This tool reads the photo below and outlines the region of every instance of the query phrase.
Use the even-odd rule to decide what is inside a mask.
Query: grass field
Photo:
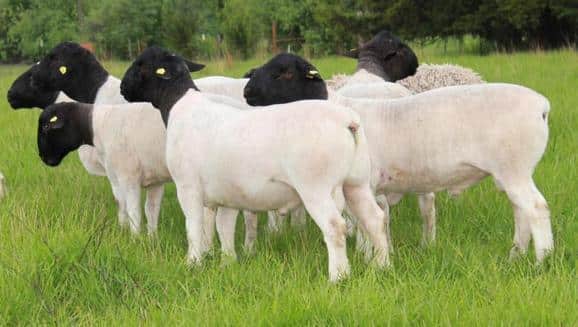
[[[157,239],[133,238],[117,226],[115,204],[106,179],[89,176],[82,168],[76,154],[70,155],[57,169],[44,166],[38,157],[36,145],[37,110],[12,111],[4,98],[8,87],[25,66],[0,66],[0,169],[8,180],[9,196],[0,202],[0,325],[26,324],[173,325],[311,325],[385,325],[578,325],[578,54],[571,51],[547,53],[497,54],[488,56],[442,56],[427,52],[417,54],[423,62],[458,63],[480,72],[486,80],[518,83],[533,88],[549,98],[552,106],[550,121],[551,135],[547,151],[535,174],[537,184],[549,202],[557,250],[543,266],[535,267],[533,254],[512,263],[507,260],[513,234],[512,212],[505,195],[498,192],[491,181],[486,181],[453,200],[441,193],[438,199],[438,237],[436,245],[426,249],[420,248],[421,224],[415,197],[407,197],[392,210],[394,247],[393,268],[388,271],[376,271],[367,266],[349,241],[349,251],[353,272],[349,280],[338,285],[328,284],[326,250],[319,231],[310,219],[304,232],[285,230],[276,236],[265,232],[262,216],[256,256],[241,256],[238,264],[222,265],[217,251],[201,267],[189,268],[184,263],[186,244],[183,216],[176,199],[174,186],[170,185],[164,199]],[[209,64],[203,75],[223,74],[237,77],[263,60]],[[351,73],[355,65],[353,60],[342,58],[325,58],[313,61],[325,78],[337,72]],[[106,63],[112,73],[121,77],[127,63]],[[239,245],[244,226],[238,223]]]

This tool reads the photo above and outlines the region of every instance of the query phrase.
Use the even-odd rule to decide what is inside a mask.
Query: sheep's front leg
[[[158,219],[162,200],[164,192],[164,187],[163,183],[158,185],[148,187],[146,191],[145,214],[147,218],[147,225],[148,235],[152,236],[152,235],[156,234],[158,227]]]
[[[213,245],[213,241],[215,232],[215,222],[216,218],[217,210],[216,208],[204,207],[204,230],[203,230],[205,237],[207,250],[211,249]]]
[[[135,235],[139,233],[141,228],[142,215],[141,208],[141,189],[140,185],[136,184],[130,184],[124,186],[124,193],[126,197],[126,210],[127,210],[130,222],[130,228],[131,232]]]
[[[123,228],[129,225],[128,215],[126,211],[126,197],[121,187],[115,183],[111,182],[111,188],[116,202],[118,206],[118,217],[119,225]],[[111,179],[109,176],[109,180]]]
[[[177,183],[177,196],[186,219],[186,228],[188,243],[188,250],[187,259],[189,264],[199,264],[208,249],[208,241],[205,232],[205,226],[203,210],[203,199],[202,190],[198,187],[185,184],[181,184]]]
[[[423,225],[422,246],[426,246],[430,245],[435,241],[436,233],[436,221],[435,198],[435,193],[427,193],[418,195],[418,200],[420,212],[423,220]]]
[[[253,212],[249,211],[244,211],[245,231],[245,236],[244,247],[245,253],[250,254],[254,254],[254,244],[257,236],[258,220],[257,214]]]
[[[236,261],[237,257],[235,249],[235,229],[237,217],[239,210],[222,207],[219,207],[217,211],[216,218],[216,225],[219,238],[221,242],[221,246],[223,258],[223,261]]]

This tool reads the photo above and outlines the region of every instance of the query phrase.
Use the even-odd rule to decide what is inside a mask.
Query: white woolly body
[[[416,74],[409,76],[404,79],[397,81],[398,84],[402,85],[410,90],[414,93],[419,93],[438,88],[450,86],[477,84],[485,83],[478,73],[470,69],[458,65],[446,64],[441,65],[437,64],[423,64],[418,67]]]
[[[245,85],[246,85],[249,79],[245,78],[239,79],[221,76],[211,76],[193,80],[195,84],[201,92],[205,92],[223,95],[227,96],[240,101],[245,102],[244,96],[243,94]]]
[[[64,92],[60,91],[57,96],[57,97],[54,102],[54,103],[71,102],[76,102],[76,101],[67,96]]]
[[[458,65],[448,64],[422,64],[417,69],[416,73],[394,83],[386,82],[380,77],[362,69],[350,76],[343,74],[334,75],[327,83],[328,87],[333,90],[343,94],[341,89],[358,84],[370,84],[374,82],[388,83],[391,88],[395,89],[392,84],[402,86],[414,94],[424,92],[433,89],[450,86],[461,85],[467,85],[485,83],[485,82],[478,73],[470,69]],[[385,94],[379,98],[386,98],[390,95]],[[369,96],[372,98],[378,98],[374,96]],[[384,91],[388,93],[392,91]]]
[[[383,229],[384,221],[383,213],[374,201],[369,188],[369,157],[362,127],[358,125],[359,117],[353,111],[325,101],[309,100],[245,111],[210,101],[201,93],[190,90],[172,107],[167,128],[167,165],[176,184],[180,203],[187,218],[187,229],[189,241],[189,261],[199,261],[206,249],[202,232],[207,228],[201,218],[203,205],[211,207],[218,206],[256,211],[275,210],[287,211],[303,203],[324,233],[329,253],[330,279],[336,280],[349,272],[349,268],[345,251],[345,225],[331,196],[334,190],[343,188],[349,197],[348,205],[353,206],[365,224],[374,224],[370,229],[375,238],[381,264],[387,264],[387,238]],[[356,201],[352,201],[352,193],[359,196]],[[366,209],[360,211],[360,205]]]
[[[327,82],[329,92],[335,91],[341,95],[354,98],[387,99],[397,98],[410,95],[413,93],[400,84],[385,81],[380,77],[375,75],[363,69],[362,69],[350,76],[340,76],[334,77],[334,80]]]
[[[132,103],[121,105],[94,105],[92,118],[93,120],[94,146],[106,168],[109,179],[116,182],[120,180],[132,183],[144,187],[170,181],[170,176],[166,167],[164,156],[166,132],[159,112],[148,103]]]
[[[127,214],[130,219],[131,230],[136,233],[140,230],[141,216],[140,196],[141,188],[147,188],[147,202],[145,210],[147,216],[149,233],[154,233],[157,227],[159,210],[163,192],[163,184],[171,180],[165,161],[165,145],[166,131],[159,112],[149,103],[132,103],[119,105],[94,105],[92,114],[93,138],[94,147],[90,147],[97,155],[103,166],[119,205],[119,219],[121,224],[127,224]]]
[[[328,164],[341,173],[341,182],[349,175],[350,166],[356,155],[354,140],[346,126],[357,120],[357,116],[347,109],[341,109],[324,101],[302,101],[289,105],[278,105],[244,111],[210,101],[200,92],[189,91],[173,108],[170,115],[167,138],[167,163],[174,178],[180,180],[200,177],[204,186],[206,206],[221,206],[251,210],[289,209],[300,203],[296,193],[292,188],[292,170],[305,168],[301,164],[312,169],[311,173]],[[332,137],[338,138],[333,146],[343,148],[344,161],[331,160],[324,151],[318,147]],[[331,190],[340,183],[338,179],[328,186]],[[315,122],[314,115],[325,123]],[[362,175],[366,174],[361,170],[355,173]]]
[[[549,102],[541,95],[527,88],[510,84],[478,84],[437,89],[408,97],[389,100],[363,100],[334,96],[331,100],[355,110],[360,116],[367,135],[372,164],[372,182],[377,191],[403,193],[409,192],[422,193],[450,190],[455,195],[490,174],[499,186],[507,192],[514,207],[526,210],[528,226],[537,220],[541,227],[525,228],[527,238],[531,230],[535,241],[536,253],[539,260],[553,247],[546,202],[533,184],[532,177],[534,169],[544,152],[548,138],[547,115],[549,111]],[[523,242],[514,242],[524,252],[527,244],[524,238]],[[543,209],[539,214],[532,208]]]
[[[105,82],[98,91],[94,101],[95,106],[95,110],[98,110],[100,104],[125,104],[129,102],[120,94],[120,85],[121,81],[117,78],[111,75],[110,74]],[[106,176],[106,171],[102,162],[92,146],[84,145],[78,149],[79,158],[85,168],[90,174],[100,176]],[[152,108],[152,104],[148,106]]]

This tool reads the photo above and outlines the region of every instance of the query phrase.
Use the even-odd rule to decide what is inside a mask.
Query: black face
[[[44,163],[50,166],[55,166],[59,165],[65,156],[70,152],[75,150],[82,145],[82,136],[77,123],[74,118],[74,112],[78,110],[79,103],[61,103],[48,106],[41,114],[38,123],[38,135],[37,133],[39,155]]]
[[[283,53],[276,56],[264,65],[255,69],[251,73],[250,79],[245,87],[244,94],[247,103],[252,106],[263,106],[290,102],[308,99],[328,99],[327,89],[324,81],[315,67],[304,59],[296,55]]]
[[[389,80],[393,82],[415,74],[418,64],[418,60],[411,48],[404,43],[397,37],[388,31],[381,31],[372,39],[360,47],[359,49],[352,52],[351,56],[358,59],[368,59],[382,67]]]
[[[32,82],[32,72],[38,69],[38,65],[34,65],[15,80],[7,93],[7,99],[13,109],[30,108],[38,108],[43,109],[49,105],[54,103],[58,95],[59,91],[48,91],[40,89],[36,84]]]
[[[82,48],[79,44],[71,42],[63,42],[54,48],[39,62],[38,67],[33,74],[33,81],[40,87],[46,90],[68,90],[78,87],[77,83],[88,75],[92,75],[91,70],[104,70],[92,53],[86,49]]]
[[[155,107],[160,108],[165,97],[169,96],[171,88],[186,84],[188,89],[189,85],[194,85],[190,76],[190,72],[198,71],[205,67],[204,65],[191,62],[182,58],[167,50],[157,47],[149,47],[133,62],[126,72],[122,80],[121,87],[121,93],[128,102],[151,102]]]

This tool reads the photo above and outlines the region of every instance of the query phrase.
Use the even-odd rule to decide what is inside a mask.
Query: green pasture
[[[578,54],[572,51],[495,54],[483,57],[457,54],[441,55],[437,52],[417,49],[421,62],[455,63],[475,69],[488,81],[510,82],[528,86],[545,95],[551,102],[549,146],[535,173],[536,183],[549,202],[556,248],[551,257],[541,266],[535,265],[532,253],[512,263],[507,259],[513,236],[513,215],[507,198],[488,180],[469,190],[455,200],[442,193],[437,198],[438,242],[430,248],[420,248],[421,222],[415,196],[408,196],[391,210],[394,243],[393,268],[386,271],[375,270],[366,265],[349,239],[349,255],[352,266],[352,278],[338,285],[328,284],[326,250],[320,232],[310,219],[304,231],[285,229],[278,234],[268,233],[261,216],[256,255],[246,256],[239,245],[240,262],[226,265],[221,263],[217,242],[213,252],[200,267],[189,268],[185,264],[186,240],[184,218],[177,201],[174,186],[169,185],[162,204],[158,238],[132,237],[117,225],[115,202],[106,179],[87,175],[75,154],[70,154],[58,168],[46,167],[38,158],[36,142],[38,110],[13,111],[4,98],[10,84],[27,66],[0,66],[0,170],[6,177],[9,194],[0,203],[0,325],[74,324],[115,325],[392,325],[578,325]],[[264,58],[239,62],[209,62],[200,75],[225,75],[239,77],[250,68],[264,62]],[[312,60],[325,79],[336,73],[352,73],[356,63],[348,58],[329,57]],[[129,63],[108,61],[105,65],[115,76],[121,76]],[[238,223],[238,245],[242,244],[243,224]]]

